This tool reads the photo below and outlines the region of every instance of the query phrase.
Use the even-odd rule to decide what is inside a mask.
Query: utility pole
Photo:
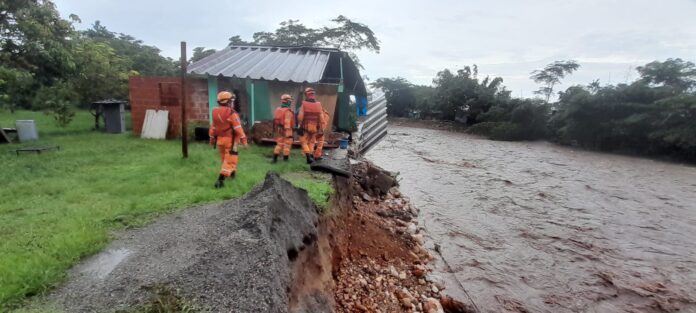
[[[181,85],[180,83],[181,91],[181,128],[182,148],[182,152],[183,158],[188,158],[188,140],[186,108],[187,103],[186,90],[186,77],[187,67],[186,46],[186,42],[182,40],[181,45]]]

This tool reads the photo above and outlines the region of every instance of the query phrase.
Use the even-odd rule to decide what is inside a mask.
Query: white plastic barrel
[[[34,120],[16,120],[15,127],[16,125],[17,133],[20,142],[24,142],[34,140],[38,140],[38,134]]]

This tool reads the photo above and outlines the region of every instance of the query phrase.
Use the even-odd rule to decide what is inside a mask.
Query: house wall
[[[144,76],[134,76],[129,79],[129,96],[132,114],[133,133],[139,135],[142,129],[146,110],[169,110],[169,125],[166,138],[175,138],[180,136],[181,124],[180,77]],[[338,114],[337,107],[337,85],[323,84],[308,84],[272,81],[263,81],[267,88],[262,88],[263,92],[255,92],[256,112],[270,112],[270,117],[265,114],[257,114],[255,118],[258,121],[272,118],[273,113],[280,104],[280,96],[286,93],[291,94],[295,100],[294,109],[298,108],[303,99],[303,91],[307,86],[315,89],[318,100],[329,113],[333,125],[337,125],[338,119],[333,118]],[[205,124],[209,124],[209,101],[216,98],[210,98],[208,91],[208,78],[188,78],[187,83],[187,113],[189,124],[195,122]],[[241,118],[247,125],[250,120],[250,109],[249,105],[251,100],[248,80],[236,78],[228,78],[218,77],[217,82],[217,90],[235,92],[237,96],[237,108]],[[261,104],[265,108],[258,108]]]
[[[177,77],[145,76],[135,76],[129,78],[129,96],[133,129],[133,134],[140,134],[142,129],[146,110],[150,109],[157,110],[169,110],[169,124],[167,134],[167,138],[175,138],[180,136],[181,124],[181,96],[180,85],[181,79]],[[194,122],[208,123],[208,91],[207,80],[194,78],[187,80],[187,118],[189,123]]]
[[[330,118],[333,124],[335,113],[336,115],[337,95],[337,85],[317,84],[303,84],[286,82],[270,81],[268,85],[271,108],[273,113],[280,105],[280,97],[285,93],[290,94],[294,100],[293,110],[297,110],[304,98],[303,92],[305,88],[310,87],[315,89],[317,101],[321,103],[323,108],[329,112]]]

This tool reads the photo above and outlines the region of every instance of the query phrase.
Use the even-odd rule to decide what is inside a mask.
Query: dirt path
[[[431,243],[438,243],[457,280],[461,281],[482,312],[516,311],[521,312],[674,312],[681,308],[683,312],[696,312],[696,179],[696,168],[642,159],[574,150],[546,143],[515,143],[490,141],[452,132],[397,126],[391,126],[388,137],[368,154],[368,158],[388,170],[400,172],[401,189],[421,210],[421,220],[432,237]],[[451,280],[447,287],[451,293],[458,287]]]
[[[151,303],[160,297],[172,295],[181,298],[185,303],[214,312],[288,312],[288,293],[293,283],[292,262],[304,248],[316,240],[319,213],[307,194],[274,174],[269,174],[265,182],[241,199],[187,210],[161,219],[151,225],[125,233],[105,250],[72,270],[71,279],[49,297],[67,312],[111,312],[115,310],[130,310],[135,306]],[[324,311],[329,311],[333,305],[328,301],[316,301],[325,305]]]

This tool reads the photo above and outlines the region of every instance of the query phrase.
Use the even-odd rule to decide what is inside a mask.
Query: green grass
[[[317,206],[321,208],[325,213],[329,208],[329,204],[330,196],[335,192],[331,183],[331,175],[323,173],[305,171],[303,172],[292,172],[282,175],[283,178],[288,180],[296,187],[307,190],[309,196]]]
[[[65,129],[56,127],[51,117],[35,112],[20,111],[13,115],[0,111],[0,126],[11,127],[16,119],[35,119],[41,141],[28,144],[0,145],[0,247],[0,309],[20,306],[27,303],[27,297],[40,294],[64,278],[66,270],[84,257],[96,253],[108,243],[112,231],[145,224],[158,215],[197,204],[216,202],[241,196],[263,180],[267,171],[272,170],[282,173],[307,172],[308,168],[298,151],[294,150],[289,163],[270,164],[271,147],[253,147],[241,151],[237,178],[227,183],[223,190],[214,190],[213,185],[219,169],[219,154],[206,144],[190,144],[188,159],[182,159],[179,141],[142,140],[127,134],[105,134],[91,131],[94,122],[88,112],[78,112],[73,122]],[[292,179],[295,185],[307,189],[314,200],[321,206],[326,206],[328,194],[332,192],[329,181],[310,178]],[[61,151],[16,156],[14,150],[22,145],[56,144],[61,146]]]

